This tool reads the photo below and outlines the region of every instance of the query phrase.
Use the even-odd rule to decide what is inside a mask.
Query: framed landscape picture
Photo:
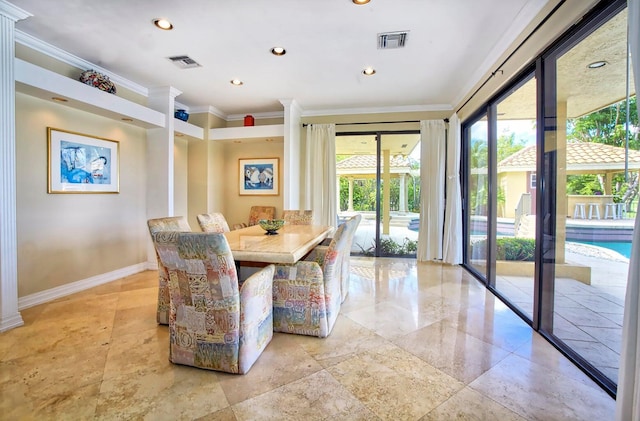
[[[251,159],[239,159],[239,195],[279,195],[279,158],[253,158]]]
[[[47,127],[48,151],[48,193],[119,193],[119,145],[118,141]]]

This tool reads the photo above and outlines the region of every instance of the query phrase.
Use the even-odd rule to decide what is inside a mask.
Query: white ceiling
[[[172,86],[182,92],[175,100],[193,110],[211,106],[224,116],[282,112],[281,99],[295,99],[307,115],[322,114],[330,110],[374,111],[445,110],[454,108],[490,68],[505,49],[549,0],[372,0],[368,5],[356,6],[349,0],[255,0],[233,1],[211,0],[112,0],[96,2],[85,0],[13,0],[9,2],[34,15],[15,24],[17,30],[61,49],[143,87]],[[406,48],[377,50],[377,33],[409,30]],[[203,67],[181,70],[166,58],[186,54]],[[161,31],[153,26],[152,19],[166,16],[174,25],[173,31]],[[287,54],[281,57],[270,55],[273,46],[285,46]],[[378,70],[374,76],[364,76],[361,72],[368,65]],[[235,77],[244,80],[244,86],[234,87],[228,82]]]

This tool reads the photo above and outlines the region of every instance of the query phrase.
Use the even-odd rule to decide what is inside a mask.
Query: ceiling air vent
[[[408,33],[408,31],[402,31],[398,32],[378,33],[378,49],[388,49],[401,48],[405,46]]]
[[[191,58],[185,55],[181,55],[183,56],[178,56],[168,57],[168,59],[172,61],[176,66],[182,69],[201,67],[201,65]]]

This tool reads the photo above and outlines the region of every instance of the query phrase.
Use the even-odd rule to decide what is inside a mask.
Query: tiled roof
[[[623,148],[597,143],[582,142],[578,143],[567,143],[566,148],[567,170],[594,169],[624,169],[625,155],[625,149]],[[512,171],[517,168],[520,169],[535,170],[536,166],[536,146],[529,146],[517,152],[499,163],[498,167],[500,171]],[[633,150],[629,150],[629,168],[637,169],[640,168],[640,151]]]
[[[341,170],[366,169],[375,168],[377,160],[375,155],[354,155],[336,164],[336,169]],[[391,157],[390,162],[390,168],[402,168],[409,169],[409,164],[406,158],[401,158]]]

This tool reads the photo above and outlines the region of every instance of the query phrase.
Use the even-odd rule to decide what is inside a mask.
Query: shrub
[[[506,237],[496,239],[496,260],[519,261],[533,261],[535,256],[535,240],[533,239]],[[486,254],[486,239],[473,243],[473,258],[483,258]]]
[[[380,238],[380,256],[386,257],[391,256],[406,256],[415,255],[417,251],[417,241],[405,238],[402,244],[399,244],[391,238]],[[361,251],[361,254],[365,256],[375,256],[375,244],[372,244],[369,248],[365,249],[361,244],[357,244]]]

